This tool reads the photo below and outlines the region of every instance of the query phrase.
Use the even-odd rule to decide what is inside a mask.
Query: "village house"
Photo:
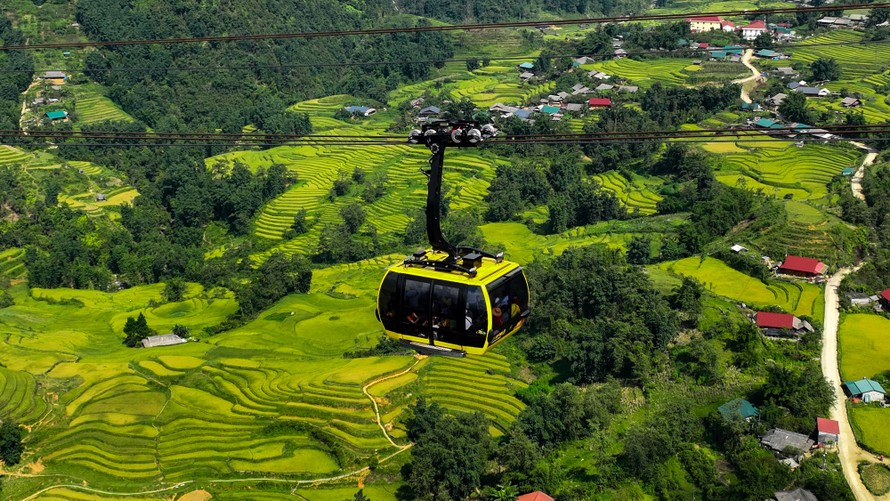
[[[839,422],[834,420],[818,417],[817,418],[817,443],[823,445],[838,444],[840,432],[839,427]]]
[[[732,21],[726,20],[722,20],[720,23],[721,29],[725,32],[732,32],[736,30],[736,25]]]
[[[754,53],[755,56],[762,58],[774,60],[778,60],[784,57],[781,53],[771,50],[765,49],[761,49]]]
[[[805,86],[798,86],[792,90],[799,92],[803,94],[808,97],[826,97],[830,95],[831,91],[825,88]]]
[[[880,384],[867,378],[862,378],[861,380],[855,381],[849,381],[842,384],[844,391],[849,397],[859,399],[864,402],[868,403],[873,402],[883,402],[885,397],[886,392]]]
[[[799,76],[799,72],[795,71],[792,67],[778,67],[773,71],[781,77],[795,78]]]
[[[628,53],[627,51],[621,48],[615,50],[614,53],[615,58],[620,59],[625,57],[629,54]]]
[[[610,98],[592,98],[588,100],[588,106],[591,108],[606,108],[610,107],[612,103]]]
[[[768,312],[757,312],[755,316],[755,321],[758,328],[762,329],[765,335],[775,337],[798,337],[806,332],[815,332],[812,326],[808,321],[802,320],[791,314]]]
[[[96,194],[95,198],[97,202],[107,201],[107,198],[105,194],[99,193],[100,194]]]
[[[802,434],[779,428],[774,428],[761,437],[761,444],[773,451],[777,456],[784,457],[795,457],[810,450],[814,444],[813,440]]]
[[[535,491],[530,493],[521,495],[516,498],[516,501],[555,501],[554,498],[545,493],[541,491]]]
[[[882,291],[879,295],[879,301],[881,305],[886,311],[890,312],[890,288]]]
[[[748,252],[748,250],[750,250],[745,247],[738,244],[734,244],[730,249],[732,252],[737,253]]]
[[[534,64],[530,62],[525,62],[518,64],[517,67],[520,71],[529,71],[534,69]]]
[[[342,109],[351,115],[370,116],[378,111],[374,108],[363,106],[347,106]]]
[[[705,32],[717,30],[721,30],[723,20],[718,16],[701,16],[699,17],[691,17],[686,19],[686,22],[689,23],[690,31],[694,33],[701,32]]]
[[[605,92],[613,90],[614,86],[609,84],[601,84],[594,88],[594,91],[601,92]]]
[[[582,108],[582,104],[580,103],[570,103],[566,104],[565,109],[568,112],[577,112],[579,113],[583,111]]]
[[[150,336],[142,340],[142,347],[147,348],[176,345],[188,342],[186,340],[174,334],[171,333],[162,335]]]
[[[54,111],[50,111],[45,113],[45,117],[52,121],[61,120],[65,120],[69,117],[67,111],[61,110]]]
[[[745,399],[738,398],[725,403],[718,407],[718,411],[722,417],[728,421],[751,421],[759,416],[759,411],[755,406]]]
[[[638,86],[619,86],[618,89],[619,92],[636,93],[638,92],[639,88]]]
[[[611,76],[605,73],[600,71],[593,70],[589,72],[588,71],[588,76],[595,79],[600,80],[607,80],[611,78]]]
[[[857,307],[867,307],[879,301],[879,295],[871,295],[867,293],[854,293],[848,293],[847,296],[852,306]],[[851,171],[849,175],[852,175],[853,168],[848,168],[844,170],[844,175],[847,176],[847,170]],[[887,295],[890,295],[889,291]]]
[[[417,115],[418,117],[425,118],[437,116],[441,113],[441,108],[434,106],[429,106],[420,110]]]
[[[840,105],[847,108],[858,107],[862,105],[860,99],[853,97],[846,97],[841,100]]]
[[[777,107],[781,105],[787,97],[787,95],[783,93],[777,93],[767,99],[768,104],[773,105],[771,106]]]
[[[756,20],[751,23],[747,25],[740,28],[742,38],[748,41],[752,41],[762,34],[768,31],[768,29],[764,20]]]
[[[520,80],[526,81],[534,77],[534,74],[530,72],[524,72],[519,75]]]
[[[55,85],[60,85],[64,84],[67,77],[66,73],[62,71],[55,70],[51,70],[43,73],[40,78],[46,80]]]
[[[779,491],[774,493],[774,497],[775,501],[819,501],[817,497],[811,492],[803,488],[799,488],[792,491]]]
[[[778,266],[778,273],[795,276],[810,278],[823,275],[826,270],[826,265],[817,259],[813,258],[807,258],[798,256],[788,255],[783,263]]]

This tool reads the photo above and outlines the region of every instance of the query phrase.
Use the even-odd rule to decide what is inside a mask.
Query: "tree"
[[[753,42],[755,49],[766,49],[772,47],[774,42],[772,36],[769,31],[765,31],[756,37]]]
[[[451,415],[440,413],[437,405],[427,407],[425,402],[414,408],[414,417],[409,422],[408,437],[417,437],[411,453],[413,461],[407,481],[414,494],[414,499],[437,500],[465,499],[480,487],[482,475],[486,469],[491,448],[491,439],[488,432],[489,422],[482,413]]]
[[[124,344],[130,347],[135,347],[144,339],[157,333],[147,325],[147,321],[142,312],[140,312],[137,318],[128,317],[123,330],[126,335],[124,342]]]
[[[649,264],[651,257],[651,238],[647,236],[634,236],[628,244],[627,253],[627,261],[632,264],[642,265]]]
[[[298,235],[304,234],[308,231],[307,218],[307,212],[305,208],[301,208],[294,217],[291,229]]]
[[[177,302],[182,300],[187,287],[186,283],[182,278],[176,277],[167,281],[162,292],[162,296],[166,302]]]
[[[466,69],[471,72],[479,68],[480,67],[480,63],[478,59],[476,58],[468,58],[466,61]]]
[[[840,66],[834,58],[820,58],[815,60],[810,64],[810,68],[814,80],[821,81],[834,81],[840,79]]]
[[[810,117],[807,108],[807,100],[805,95],[799,92],[790,92],[778,108],[779,113],[788,121],[805,123],[810,121]]]
[[[3,291],[0,295],[0,309],[9,307],[15,304],[13,297],[9,293],[8,291]]]
[[[356,492],[354,496],[353,501],[371,501],[369,497],[368,499],[365,495],[364,496],[363,489],[360,489],[360,490]]]
[[[175,324],[172,329],[172,333],[182,338],[188,338],[190,334],[190,330],[186,326],[179,324]]]
[[[343,220],[348,233],[351,234],[355,234],[364,222],[367,215],[361,205],[356,202],[353,202],[346,205],[340,209],[340,214]]]
[[[692,277],[684,276],[681,285],[674,289],[673,294],[670,299],[672,306],[676,309],[684,312],[691,323],[696,323],[699,316],[702,310],[702,297],[704,293],[704,288],[699,281]]]
[[[5,420],[0,427],[0,458],[8,467],[17,464],[20,460],[24,447],[22,443],[22,430],[17,424],[10,420]]]

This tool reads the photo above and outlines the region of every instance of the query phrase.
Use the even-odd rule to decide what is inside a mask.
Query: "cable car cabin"
[[[495,258],[476,256],[472,270],[475,274],[458,271],[444,271],[428,264],[437,261],[442,262],[450,258],[446,252],[420,251],[414,257],[423,256],[423,260],[408,258],[405,263],[389,267],[379,288],[377,315],[388,337],[408,343],[417,351],[463,357],[466,353],[481,355],[519,330],[530,312],[528,283],[522,269],[518,264]]]

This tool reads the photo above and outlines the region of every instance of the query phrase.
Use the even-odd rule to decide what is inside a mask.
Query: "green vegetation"
[[[886,465],[870,463],[867,465],[860,465],[860,472],[863,482],[870,492],[876,495],[883,495],[890,492],[890,469]]]
[[[887,432],[886,425],[887,419],[890,418],[890,411],[884,408],[862,405],[855,405],[848,408],[850,415],[851,422],[857,441],[870,451],[880,454],[890,454],[890,436]]]

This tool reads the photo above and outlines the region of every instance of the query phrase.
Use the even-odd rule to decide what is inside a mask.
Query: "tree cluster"
[[[546,11],[571,15],[588,14],[621,15],[639,11],[649,6],[644,2],[637,1],[617,2],[610,0],[509,0],[498,2],[488,2],[480,0],[473,0],[459,3],[428,0],[415,1],[399,0],[399,8],[411,14],[435,18],[455,23],[466,21],[493,22],[534,18],[542,11]]]
[[[19,129],[20,105],[21,94],[31,84],[34,68],[33,58],[30,51],[17,50],[7,51],[0,52],[0,129],[9,130]],[[0,45],[20,45],[25,43],[23,34],[18,30],[14,28],[9,18],[4,16],[0,18]]]
[[[22,429],[14,421],[7,419],[0,424],[0,459],[5,465],[10,466],[18,464],[24,449],[22,442]]]
[[[250,318],[285,296],[294,293],[305,293],[309,291],[312,275],[308,261],[302,256],[298,254],[287,255],[280,252],[273,252],[248,278],[248,282],[236,289],[236,296],[242,317]]]
[[[136,347],[146,338],[157,334],[157,332],[149,327],[145,317],[141,311],[137,317],[138,318],[128,317],[123,330],[125,335],[124,344],[129,347]]]

